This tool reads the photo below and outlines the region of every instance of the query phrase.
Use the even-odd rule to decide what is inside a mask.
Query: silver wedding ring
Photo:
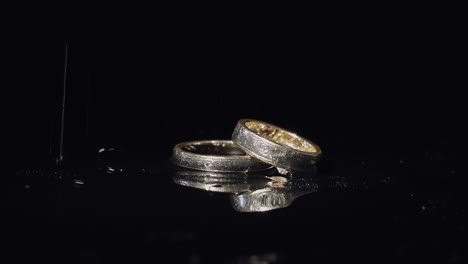
[[[292,132],[274,125],[261,121],[250,119],[240,119],[237,124],[232,135],[232,139],[235,144],[249,155],[264,162],[272,165],[276,167],[280,173],[285,174],[292,172],[311,171],[315,169],[315,166],[321,154],[321,150],[319,146],[308,140]]]
[[[173,150],[172,160],[175,165],[196,170],[218,172],[249,172],[262,170],[270,168],[272,166],[248,155],[241,149],[236,146],[231,140],[205,140],[203,141],[193,141],[180,143],[175,146]]]

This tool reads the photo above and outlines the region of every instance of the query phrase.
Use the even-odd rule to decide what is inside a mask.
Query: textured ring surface
[[[239,148],[230,140],[206,140],[204,141],[193,141],[180,143],[175,146],[173,150],[172,161],[176,165],[187,168],[204,171],[223,172],[246,172],[257,171],[271,168],[271,165],[265,163],[246,154],[243,150]]]
[[[274,125],[261,121],[250,119],[242,119],[237,122],[232,138],[233,142],[248,154],[264,162],[272,165],[276,167],[280,173],[285,174],[289,172],[300,171],[311,171],[315,169],[315,166],[321,154],[321,150],[319,146],[304,138],[299,136],[294,133]]]

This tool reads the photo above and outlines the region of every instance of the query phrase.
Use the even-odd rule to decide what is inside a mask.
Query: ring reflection
[[[177,184],[210,192],[230,193],[230,199],[232,207],[237,211],[242,212],[263,212],[287,207],[292,204],[295,199],[301,196],[312,193],[318,190],[318,186],[315,182],[315,177],[316,173],[312,173],[297,175],[292,178],[287,178],[282,176],[270,175],[267,173],[246,174],[242,173],[228,173],[208,172],[189,170],[178,170],[174,172],[173,181]]]

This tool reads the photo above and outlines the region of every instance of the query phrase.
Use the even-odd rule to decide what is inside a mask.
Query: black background
[[[411,25],[375,24],[371,21],[352,23],[325,21],[308,27],[301,23],[283,24],[260,20],[255,23],[227,23],[184,21],[173,19],[145,29],[97,28],[69,34],[62,38],[43,37],[18,45],[20,77],[13,84],[21,99],[14,109],[15,176],[11,178],[5,205],[13,226],[8,233],[15,256],[53,260],[96,261],[134,260],[156,262],[168,257],[185,263],[191,258],[216,263],[254,254],[278,254],[284,262],[345,259],[389,261],[418,260],[459,261],[465,257],[460,240],[466,229],[460,220],[465,211],[461,203],[461,173],[460,154],[465,118],[463,99],[454,93],[459,87],[455,77],[461,70],[456,67],[459,54],[452,48],[458,45],[457,35],[437,23],[417,22]],[[319,177],[342,176],[353,182],[371,182],[369,190],[338,192],[329,191],[297,201],[289,208],[265,214],[236,214],[221,197],[197,196],[194,191],[178,188],[171,182],[166,163],[175,144],[185,140],[229,138],[236,122],[242,118],[256,118],[290,129],[322,146],[324,157],[319,167]],[[64,144],[65,170],[73,171],[94,166],[100,147],[115,147],[125,154],[120,162],[152,170],[152,176],[119,175],[112,179],[86,172],[87,178],[104,177],[83,193],[62,187],[55,181],[32,194],[19,189],[31,179],[18,172],[33,168],[52,170],[57,154],[64,67],[65,44],[68,46],[67,97]]]
[[[451,136],[458,133],[459,120],[463,114],[463,102],[456,92],[460,88],[454,77],[459,71],[455,66],[456,55],[445,42],[450,42],[450,37],[430,32],[406,30],[398,33],[370,28],[364,31],[339,28],[322,34],[286,28],[208,28],[184,25],[144,36],[110,34],[103,36],[97,33],[81,34],[64,39],[47,39],[26,44],[18,61],[22,68],[21,75],[15,83],[22,101],[14,107],[18,116],[14,130],[16,135],[34,138],[18,141],[22,149],[33,142],[43,141],[42,151],[47,149],[51,131],[56,131],[59,118],[63,83],[64,45],[69,45],[68,93],[67,102],[68,136],[90,135],[96,143],[108,144],[131,140],[131,145],[165,149],[168,154],[173,143],[194,138],[228,138],[235,123],[241,118],[265,119],[315,138],[337,143],[344,134],[356,140],[346,140],[355,149],[379,148],[383,140],[388,146],[411,137],[412,144],[425,143],[429,137],[440,138],[438,133]]]

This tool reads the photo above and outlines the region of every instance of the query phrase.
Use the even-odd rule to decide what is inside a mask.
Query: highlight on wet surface
[[[230,199],[232,207],[239,212],[264,212],[287,207],[291,205],[295,199],[301,196],[312,193],[318,190],[318,184],[314,183],[315,177],[311,174],[306,174],[297,176],[293,178],[287,178],[283,176],[274,175],[269,175],[266,173],[246,174],[240,173],[225,173],[203,172],[191,170],[176,170],[173,176],[173,181],[177,184],[210,192],[230,193]]]

